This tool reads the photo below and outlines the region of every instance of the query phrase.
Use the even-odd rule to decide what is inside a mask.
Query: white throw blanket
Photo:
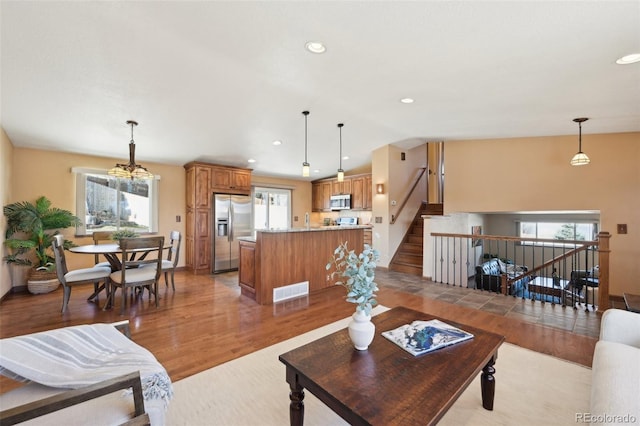
[[[56,388],[76,389],[136,371],[140,373],[145,402],[152,400],[161,400],[166,407],[173,394],[171,380],[163,367],[149,351],[130,340],[112,325],[106,324],[93,324],[69,327],[10,338],[0,339],[0,374],[19,381],[30,381]]]

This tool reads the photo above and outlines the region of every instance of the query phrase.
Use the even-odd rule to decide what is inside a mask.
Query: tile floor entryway
[[[580,335],[598,338],[600,325],[600,315],[595,312],[591,306],[586,310],[584,304],[577,305],[577,309],[559,304],[545,303],[472,289],[433,282],[421,277],[379,269],[375,272],[378,285],[392,288],[396,290],[488,312],[506,317],[510,317],[537,324],[560,329]]]

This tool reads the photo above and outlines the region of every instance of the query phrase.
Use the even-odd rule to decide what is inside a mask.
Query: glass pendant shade
[[[343,182],[344,180],[344,171],[342,169],[338,169],[337,180],[339,182]]]
[[[310,174],[310,167],[309,163],[305,162],[303,164],[302,172],[302,176],[304,177],[308,177]]]
[[[582,152],[579,152],[575,154],[571,160],[570,164],[573,166],[577,166],[586,165],[590,163],[590,159],[589,158],[586,154]]]
[[[120,178],[141,179],[151,179],[155,176],[142,166],[135,163],[135,143],[133,137],[133,127],[139,124],[131,119],[126,123],[131,126],[131,140],[129,146],[129,163],[127,164],[119,163],[113,168],[108,171],[109,175]]]
[[[587,118],[576,118],[572,121],[579,123],[579,150],[573,157],[569,163],[573,166],[579,166],[586,165],[590,163],[590,159],[586,154],[582,152],[581,145],[581,124],[589,119]]]

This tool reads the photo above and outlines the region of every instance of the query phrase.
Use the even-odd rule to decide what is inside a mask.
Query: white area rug
[[[240,426],[289,425],[289,387],[285,380],[285,366],[277,359],[280,354],[347,326],[349,317],[261,350],[174,383],[175,396],[170,405],[167,420],[167,425],[236,425]],[[445,425],[564,425],[576,423],[576,413],[589,412],[591,369],[506,343],[501,346],[495,367],[496,389],[494,411],[482,409],[479,375],[438,424]],[[344,421],[318,400],[309,392],[305,390],[305,425],[346,425]],[[380,313],[387,308],[377,307],[373,313]],[[381,339],[380,330],[376,330],[376,339]]]

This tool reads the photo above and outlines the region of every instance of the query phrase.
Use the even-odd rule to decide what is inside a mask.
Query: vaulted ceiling
[[[14,145],[126,159],[130,130],[125,121],[133,119],[140,123],[134,132],[137,160],[180,165],[195,160],[254,168],[256,174],[300,178],[304,154],[304,110],[308,110],[308,160],[314,172],[309,179],[334,175],[339,163],[339,137],[337,123],[343,123],[343,169],[353,170],[371,162],[371,151],[388,143],[408,147],[428,141],[578,134],[573,117],[589,117],[582,134],[640,131],[640,64],[617,65],[616,58],[640,51],[640,1],[503,1],[377,1],[259,1],[164,1],[124,2],[2,1],[1,6],[1,123]],[[315,55],[304,48],[308,41],[323,41],[327,52]],[[401,98],[414,98],[411,104],[400,103]]]

